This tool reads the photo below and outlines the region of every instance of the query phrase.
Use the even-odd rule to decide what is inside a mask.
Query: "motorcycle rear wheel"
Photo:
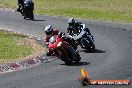
[[[31,11],[30,18],[30,20],[34,20],[34,16],[33,11]]]

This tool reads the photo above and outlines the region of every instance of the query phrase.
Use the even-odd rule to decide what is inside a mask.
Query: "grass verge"
[[[29,57],[35,56],[36,55],[32,55],[36,53],[38,56],[38,51],[42,51],[42,49],[40,48],[43,48],[39,46],[41,45],[37,45],[35,41],[36,40],[28,39],[27,36],[14,33],[5,31],[1,31],[0,29],[0,63],[5,63],[12,62],[28,58]]]
[[[34,0],[35,4],[35,13],[42,14],[47,14],[52,16],[54,15],[61,16],[72,17],[88,19],[101,20],[105,21],[107,20],[119,22],[127,22],[131,23],[132,21],[132,0]],[[0,7],[7,7],[16,8],[16,0],[0,0]]]

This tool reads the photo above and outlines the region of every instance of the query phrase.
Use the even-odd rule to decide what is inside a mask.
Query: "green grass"
[[[22,58],[27,56],[31,54],[32,54],[32,49],[33,51],[32,46],[26,45],[17,45],[17,41],[21,40],[22,39],[27,37],[23,35],[20,35],[8,32],[2,31],[0,31],[0,63],[10,62],[15,61],[22,59]]]
[[[45,14],[53,16],[53,15],[69,17],[81,18],[88,19],[101,20],[105,21],[107,20],[119,22],[132,22],[132,0],[34,0],[35,4],[35,13],[41,14]],[[5,6],[6,4],[8,8],[9,7],[14,8],[16,7],[16,0],[0,0],[0,7],[7,7]],[[7,1],[8,1],[8,3],[4,2]]]

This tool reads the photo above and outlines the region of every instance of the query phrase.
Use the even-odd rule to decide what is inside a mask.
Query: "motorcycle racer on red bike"
[[[51,25],[49,25],[45,27],[45,32],[46,36],[45,41],[46,39],[46,45],[50,44],[49,43],[49,39],[53,36],[56,35],[60,35],[61,36],[65,34],[59,31],[61,30],[53,28]],[[76,52],[77,46],[76,44],[75,44],[73,39],[66,37],[63,36],[63,39],[69,43],[73,48]],[[47,56],[50,56],[52,52],[53,51],[49,49],[47,53]]]
[[[48,46],[49,40],[53,35],[58,35],[60,31],[59,30],[59,29],[52,28],[52,27],[53,26],[49,25],[45,27],[45,32],[46,36],[45,41],[46,39],[46,43]]]

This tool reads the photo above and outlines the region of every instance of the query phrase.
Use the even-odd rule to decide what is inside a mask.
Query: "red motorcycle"
[[[49,40],[49,44],[48,47],[51,52],[51,55],[58,57],[60,59],[66,63],[64,64],[70,65],[68,64],[77,63],[81,60],[81,58],[78,52],[76,52],[73,48],[62,36],[58,35],[56,35],[52,36]]]

